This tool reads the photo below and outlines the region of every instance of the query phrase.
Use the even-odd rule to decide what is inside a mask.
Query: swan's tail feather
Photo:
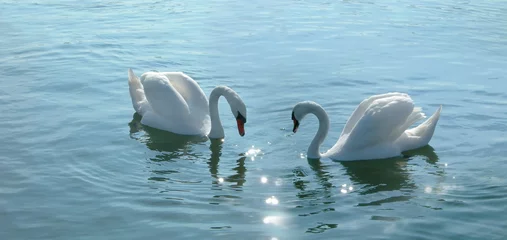
[[[424,146],[428,144],[432,137],[434,133],[437,124],[439,120],[440,114],[442,109],[441,105],[435,112],[432,116],[418,126],[414,128],[410,129],[406,131],[409,136],[419,138],[417,142],[419,146],[415,146],[412,148],[416,148]]]
[[[416,122],[425,118],[426,118],[425,114],[422,112],[422,108],[420,107],[416,107],[412,110],[414,111],[408,116],[407,120],[403,126],[401,127],[402,131],[403,131],[407,130],[410,126]]]
[[[133,106],[136,112],[142,116],[144,112],[142,108],[142,104],[146,101],[144,90],[142,85],[139,79],[129,67],[128,74],[129,80],[128,78],[129,88],[130,94]]]
[[[422,108],[420,107],[414,107],[413,110],[404,123],[395,129],[391,134],[388,139],[389,141],[393,141],[399,138],[411,125],[420,120],[426,118],[425,114],[422,112]]]

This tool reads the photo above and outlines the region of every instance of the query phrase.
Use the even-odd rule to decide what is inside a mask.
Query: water
[[[0,1],[0,69],[3,84],[0,90],[0,239],[145,239],[149,238],[238,239],[505,239],[507,226],[506,132],[507,86],[507,1],[422,1],[411,3],[403,1],[244,1]],[[307,147],[316,130],[316,117],[305,118],[297,134],[292,134],[291,109],[298,101],[313,100],[324,106],[331,118],[331,131],[322,148],[327,149],[335,142],[349,115],[361,100],[371,95],[389,91],[407,91],[429,116],[442,104],[443,112],[430,146],[408,153],[406,158],[369,162],[341,163],[323,159],[319,162],[306,161],[305,155]],[[218,84],[229,85],[240,94],[249,108],[245,137],[239,137],[225,100],[219,103],[226,136],[224,142],[175,135],[141,126],[132,108],[127,86],[127,70],[130,66],[138,74],[149,70],[184,71],[198,81],[207,95]]]

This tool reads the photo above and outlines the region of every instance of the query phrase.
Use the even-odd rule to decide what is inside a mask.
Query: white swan
[[[207,136],[210,138],[224,138],[224,130],[221,123],[218,110],[218,101],[221,95],[225,97],[237,122],[238,131],[241,136],[245,135],[244,126],[247,114],[246,106],[237,93],[228,87],[224,86],[218,86],[212,90],[209,99],[209,105],[206,96],[196,81],[182,72],[147,72],[141,75],[141,79],[139,79],[130,68],[128,72],[129,80],[129,88],[133,106],[136,112],[142,116],[141,123],[151,127],[183,135],[196,135]]]
[[[382,159],[399,156],[402,152],[422,147],[428,144],[434,133],[435,128],[439,119],[442,106],[427,120],[415,128],[408,129],[412,124],[421,119],[425,118],[421,108],[415,106],[409,95],[401,93],[389,93],[372,96],[362,101],[348,120],[336,144],[326,152],[321,154],[319,148],[326,137],[329,129],[329,119],[327,113],[319,104],[309,101],[300,102],[293,107],[292,118],[294,125],[293,132],[296,133],[300,121],[309,113],[315,114],[319,121],[319,128],[307,151],[307,157],[311,159],[326,158],[343,161]]]

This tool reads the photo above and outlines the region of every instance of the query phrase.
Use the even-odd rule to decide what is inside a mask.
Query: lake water
[[[0,239],[291,239],[506,239],[507,235],[507,34],[506,1],[333,1],[227,1],[96,1],[0,1],[0,82]],[[428,116],[443,104],[442,115],[430,146],[407,153],[405,158],[375,161],[342,163],[326,159],[316,162],[305,159],[306,150],[317,128],[316,117],[306,117],[297,134],[292,133],[291,109],[298,101],[311,100],[320,103],[330,115],[331,129],[322,149],[327,149],[334,144],[348,117],[360,101],[369,96],[390,91],[407,91]],[[239,93],[249,108],[245,137],[240,137],[225,100],[221,99],[220,108],[226,135],[225,142],[180,136],[141,126],[131,104],[127,81],[127,68],[131,68],[139,75],[146,71],[183,71],[198,81],[207,96],[216,85],[228,85]]]

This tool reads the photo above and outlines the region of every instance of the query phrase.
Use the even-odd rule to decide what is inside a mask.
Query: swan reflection
[[[130,137],[144,143],[151,150],[159,152],[161,153],[150,159],[155,162],[164,161],[174,161],[181,158],[191,158],[195,159],[201,156],[197,150],[195,153],[194,148],[197,143],[202,145],[207,141],[207,137],[195,136],[190,136],[180,135],[143,125],[140,123],[141,117],[139,114],[135,113],[132,120],[129,124],[130,130]],[[141,134],[143,132],[146,134]]]
[[[210,141],[209,151],[211,151],[211,155],[207,162],[210,174],[213,180],[212,184],[222,184],[225,182],[233,182],[237,184],[231,187],[240,187],[244,184],[246,171],[245,162],[246,157],[242,156],[236,161],[236,165],[233,169],[237,173],[230,176],[224,177],[219,175],[218,170],[219,163],[222,152],[223,139],[208,139],[207,137],[195,136],[189,136],[181,135],[153,128],[140,124],[141,118],[136,112],[132,120],[129,124],[130,130],[130,137],[144,143],[151,150],[156,151],[155,156],[148,159],[152,162],[160,163],[161,162],[176,162],[179,160],[190,160],[203,159],[207,151],[204,151],[207,141]],[[180,173],[175,169],[167,170],[162,170],[158,169],[150,171],[158,176],[148,178],[152,180],[164,181],[170,178],[159,176],[169,174]],[[168,167],[164,165],[157,165],[157,166]],[[201,181],[192,181],[194,183]]]
[[[315,174],[317,181],[311,180],[306,180],[309,174],[303,169],[298,168],[293,170],[295,176],[294,177],[293,183],[295,187],[300,190],[297,195],[300,199],[326,199],[330,198],[333,194],[333,189],[332,191],[333,184],[329,181],[333,178],[328,169],[330,166],[325,165],[319,160],[308,159],[308,163]]]
[[[384,191],[394,191],[402,189],[414,189],[417,187],[415,182],[411,178],[409,169],[410,167],[409,158],[424,157],[427,163],[433,166],[438,167],[437,163],[438,157],[431,146],[427,145],[425,147],[410,151],[404,153],[404,157],[378,160],[356,161],[346,162],[340,162],[344,168],[351,181],[356,184],[360,184],[364,186],[359,191],[360,194],[369,194]]]
[[[411,180],[409,168],[409,158],[421,157],[425,157],[426,162],[434,166],[437,166],[438,157],[431,146],[427,145],[425,147],[410,151],[404,153],[405,157],[401,157],[378,160],[357,161],[347,162],[340,162],[344,168],[346,173],[354,183],[363,185],[362,189],[358,190],[360,194],[369,194],[384,191],[394,191],[402,189],[414,189],[418,186]]]
[[[334,177],[331,173],[342,170],[336,170],[335,165],[320,160],[308,159],[308,163],[317,181],[311,179],[307,179],[309,175],[304,169],[298,168],[294,169],[294,178],[293,183],[295,188],[300,190],[297,195],[301,199],[329,199],[325,201],[331,202],[333,197],[337,191],[342,194],[347,194],[353,192],[357,192],[362,195],[375,193],[384,191],[413,190],[417,188],[416,184],[411,178],[411,173],[410,168],[415,165],[409,163],[409,159],[420,158],[424,158],[429,165],[436,168],[436,174],[442,176],[444,172],[437,163],[439,158],[431,146],[428,145],[424,147],[404,153],[406,157],[402,157],[387,159],[359,161],[343,162],[339,162],[343,167],[345,174],[350,178],[350,183],[341,183],[335,187],[332,182]],[[335,168],[331,170],[328,168]]]
[[[233,169],[236,173],[232,175],[225,177],[219,177],[219,173],[218,168],[220,160],[222,153],[222,146],[224,142],[219,139],[211,139],[210,149],[211,153],[210,157],[208,161],[208,166],[211,177],[215,179],[211,184],[216,185],[217,183],[230,182],[237,183],[230,187],[237,188],[241,188],[246,180],[245,174],[247,170],[245,166],[245,161],[246,157],[242,156],[236,161],[236,165]]]

